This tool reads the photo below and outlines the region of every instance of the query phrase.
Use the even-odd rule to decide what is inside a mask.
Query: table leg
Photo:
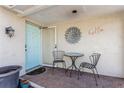
[[[71,67],[70,65],[67,69],[67,70],[71,69],[70,74],[70,78],[72,76],[72,72],[75,68],[76,71],[80,70],[76,67],[75,62],[78,57],[70,57],[72,61]]]

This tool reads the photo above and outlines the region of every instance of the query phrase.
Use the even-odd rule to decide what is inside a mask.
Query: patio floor
[[[100,78],[96,79],[98,80],[98,86],[96,86],[95,81],[93,75],[94,74],[87,73],[83,73],[79,80],[77,80],[77,73],[74,71],[73,71],[71,79],[69,76],[69,71],[65,76],[65,70],[60,68],[56,68],[53,75],[52,70],[52,68],[50,67],[46,67],[45,66],[46,70],[44,73],[37,75],[27,75],[23,76],[23,78],[31,81],[37,84],[47,88],[93,88],[97,87],[102,88],[124,88],[124,79],[120,78],[106,76],[100,75]]]

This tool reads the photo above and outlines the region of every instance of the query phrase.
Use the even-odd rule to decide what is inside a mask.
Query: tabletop
[[[65,56],[76,57],[80,57],[85,55],[81,53],[71,52],[67,52],[66,51]]]

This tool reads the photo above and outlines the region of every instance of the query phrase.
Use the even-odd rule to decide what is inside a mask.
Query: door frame
[[[56,50],[58,50],[57,39],[57,35],[56,26],[50,26],[45,29],[45,30],[49,29],[53,29],[54,33],[54,45],[53,52],[56,46]],[[45,66],[51,66],[51,65],[44,63],[42,64]],[[43,55],[42,53],[43,59],[44,61],[44,52],[42,51]],[[43,40],[42,44],[44,42]],[[44,39],[43,37],[42,39]],[[42,49],[43,50],[43,46]],[[42,33],[42,35],[43,35],[43,34]]]
[[[54,39],[55,43],[54,41],[55,47],[56,45],[58,49],[57,42],[57,35],[56,26],[49,26],[48,29],[50,29],[54,28],[54,33],[55,31],[54,37],[55,35],[55,41]]]
[[[27,73],[31,71],[41,67],[43,63],[43,59],[42,48],[42,35],[41,26],[30,21],[27,21],[26,19],[25,23],[25,72]],[[26,25],[28,24],[39,27],[40,29],[40,40],[41,38],[40,42],[41,40],[40,44],[41,48],[40,46],[40,54],[41,58],[40,61],[40,65],[37,66],[30,69],[26,69],[26,65],[27,57],[26,56],[27,56],[26,52],[26,48],[27,36],[27,31],[26,33],[27,29],[26,28],[27,26]]]

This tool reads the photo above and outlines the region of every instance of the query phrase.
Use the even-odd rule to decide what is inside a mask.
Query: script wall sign
[[[90,35],[94,35],[103,31],[105,30],[101,27],[99,26],[97,27],[96,27],[92,29],[89,30],[88,34]]]

